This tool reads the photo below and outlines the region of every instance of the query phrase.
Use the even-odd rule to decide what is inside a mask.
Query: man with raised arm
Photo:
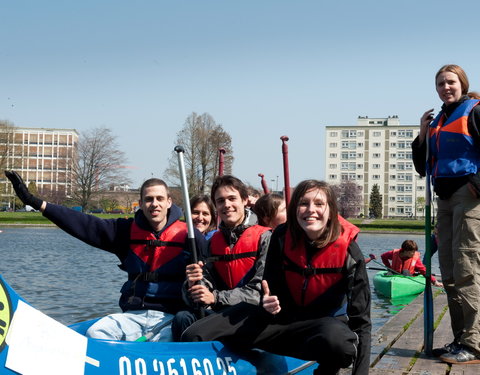
[[[90,245],[107,251],[116,255],[122,263],[118,266],[128,274],[128,279],[122,287],[119,304],[123,312],[112,314],[100,319],[88,329],[87,336],[95,338],[132,341],[148,333],[155,333],[150,341],[171,341],[170,323],[175,313],[186,308],[181,295],[181,288],[185,278],[185,269],[191,260],[191,251],[188,247],[186,223],[179,221],[182,214],[181,209],[172,203],[167,184],[162,180],[154,178],[146,180],[141,187],[139,204],[140,208],[133,218],[103,219],[44,201],[30,193],[19,174],[14,171],[5,171],[5,175],[11,181],[17,195],[23,203],[41,211],[43,215],[64,231]],[[199,232],[195,235],[197,248],[200,254],[205,252],[206,242]]]

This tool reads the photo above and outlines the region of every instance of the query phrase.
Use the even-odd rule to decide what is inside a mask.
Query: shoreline
[[[422,231],[405,231],[400,229],[398,230],[370,230],[360,229],[360,234],[364,233],[365,234],[394,234],[417,235],[422,235],[425,233]],[[39,224],[33,223],[0,223],[0,228],[3,227],[59,227],[52,223],[37,223]]]

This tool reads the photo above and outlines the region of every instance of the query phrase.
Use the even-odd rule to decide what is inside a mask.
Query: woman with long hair
[[[232,307],[215,316],[205,318],[189,327],[182,336],[182,341],[199,341],[220,340],[227,344],[242,348],[255,347],[275,353],[319,362],[319,367],[314,374],[336,374],[339,369],[353,365],[352,375],[368,374],[371,336],[370,305],[370,289],[364,258],[355,240],[359,229],[339,216],[334,191],[326,182],[314,180],[305,180],[298,185],[292,195],[286,223],[278,226],[271,237],[262,284],[263,296],[260,305],[242,303]]]

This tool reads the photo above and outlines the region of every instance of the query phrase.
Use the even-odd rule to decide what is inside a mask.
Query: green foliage
[[[369,205],[370,215],[374,217],[375,218],[381,218],[382,216],[382,197],[380,193],[378,184],[374,184],[371,191],[370,196]]]

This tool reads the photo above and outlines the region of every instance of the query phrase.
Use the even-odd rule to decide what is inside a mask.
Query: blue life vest
[[[447,178],[460,177],[477,173],[480,162],[480,151],[474,143],[474,141],[468,129],[468,117],[473,108],[479,104],[479,100],[470,99],[461,103],[447,119],[443,111],[441,111],[430,125],[429,134],[430,135],[429,144],[430,153],[428,167],[430,171],[432,178]]]

